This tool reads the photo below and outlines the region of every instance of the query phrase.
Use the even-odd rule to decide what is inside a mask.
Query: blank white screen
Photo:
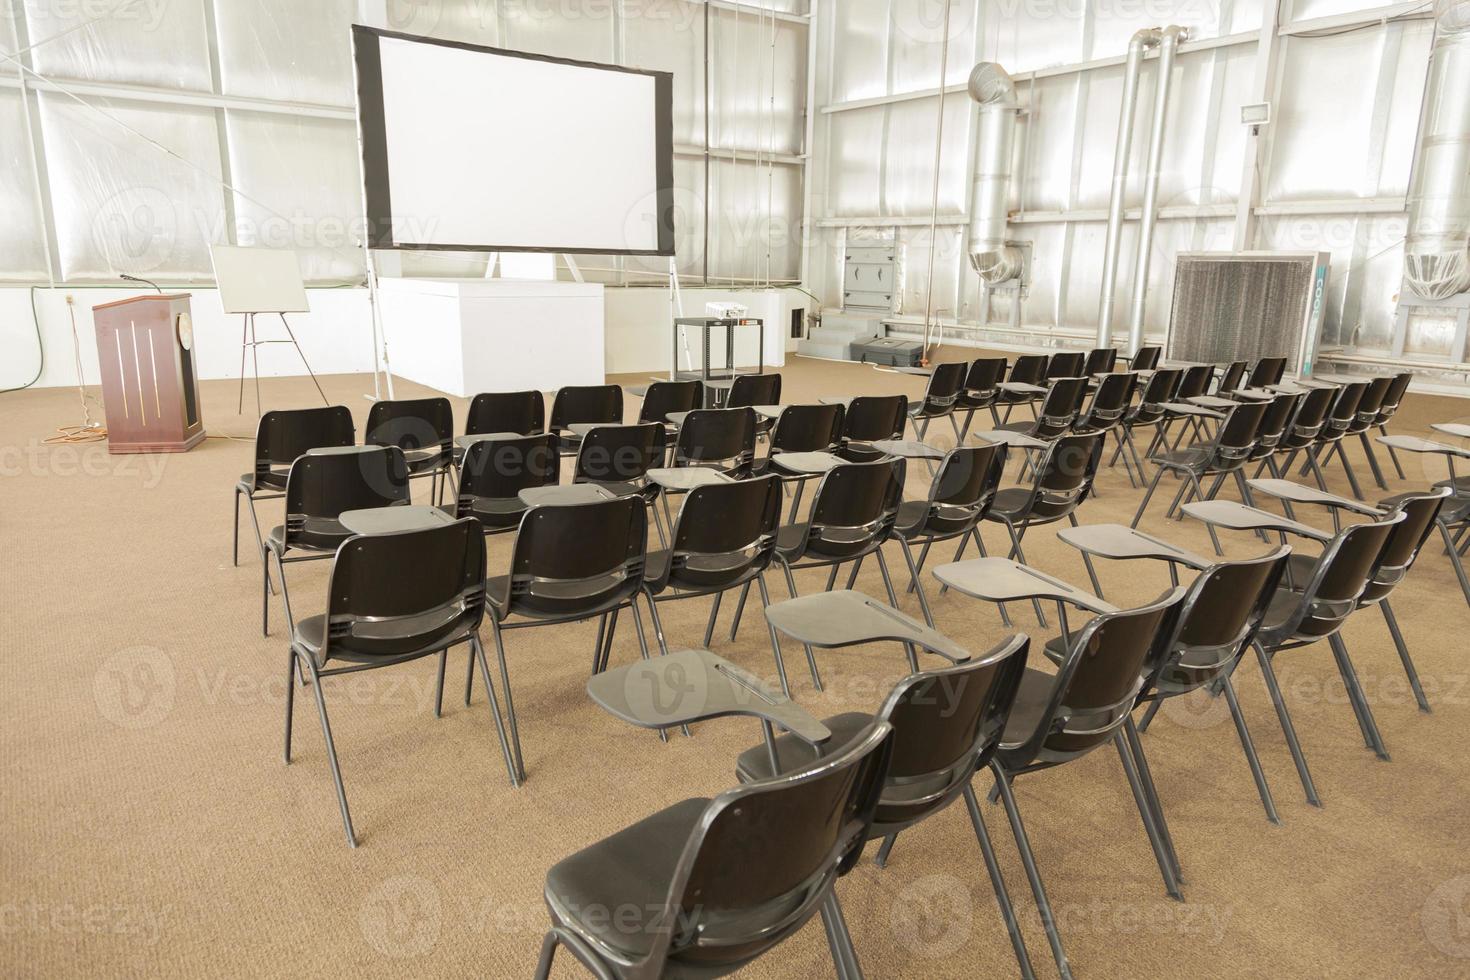
[[[571,65],[384,37],[380,43],[384,119],[394,240],[425,245],[620,252],[658,250],[658,143],[656,85],[654,76]]]

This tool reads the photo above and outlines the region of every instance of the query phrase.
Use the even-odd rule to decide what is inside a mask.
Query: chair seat
[[[277,471],[273,470],[266,473],[248,473],[242,474],[237,484],[238,489],[248,494],[257,491],[265,491],[284,492],[286,485],[288,473],[284,471]]]
[[[776,547],[777,551],[784,555],[789,555],[798,551],[807,538],[809,531],[809,523],[804,522],[781,527],[778,531]]]
[[[323,518],[308,518],[305,531],[290,542],[290,550],[329,553],[335,551],[338,546],[353,535],[337,521]],[[267,548],[283,554],[288,550],[285,539],[286,534],[284,526],[277,526],[271,529],[266,540]]]
[[[331,659],[354,663],[376,663],[426,648],[425,635],[442,629],[441,639],[446,646],[469,640],[470,630],[461,625],[456,629],[456,621],[462,621],[465,614],[453,609],[376,624],[359,623],[355,631],[361,642],[356,647],[349,641],[334,641],[330,651]],[[328,663],[323,655],[326,638],[327,616],[319,613],[297,622],[293,638],[294,645],[309,654],[319,670]]]
[[[413,450],[404,453],[410,474],[417,474],[426,473],[442,467],[451,457],[438,447]]]
[[[918,530],[918,526],[924,521],[928,513],[928,500],[909,500],[901,503],[896,520],[896,530],[901,534],[907,531]]]
[[[1168,467],[1188,469],[1197,471],[1205,467],[1211,456],[1209,449],[1187,448],[1160,453],[1152,457],[1153,461],[1160,465]]]
[[[822,723],[832,733],[830,739],[814,750],[811,744],[791,734],[783,734],[775,740],[777,758],[783,773],[814,761],[814,752],[824,758],[837,754],[873,723],[873,716],[862,712],[849,712],[825,719]],[[738,778],[744,783],[772,778],[770,754],[766,744],[764,740],[738,756],[736,769]]]
[[[1279,630],[1299,608],[1302,600],[1301,594],[1283,586],[1278,588],[1271,601],[1261,626],[1262,632],[1273,632]]]
[[[987,517],[992,514],[1005,517],[1019,517],[1024,513],[1029,504],[1032,494],[1030,489],[1019,487],[1013,487],[999,490],[995,497]]]
[[[1045,715],[1056,681],[1056,676],[1028,667],[1023,674],[1001,741],[1004,746],[1017,745],[1026,741],[1033,735]]]
[[[556,863],[547,874],[544,896],[558,917],[577,932],[625,959],[637,959],[652,951],[658,931],[645,927],[665,904],[686,841],[692,836],[710,801],[698,797],[672,805]],[[630,928],[626,919],[608,911],[635,908],[643,918]]]

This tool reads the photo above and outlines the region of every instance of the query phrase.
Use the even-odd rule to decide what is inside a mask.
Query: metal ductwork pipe
[[[1431,55],[1417,161],[1407,201],[1409,213],[1405,250],[1405,282],[1424,299],[1441,300],[1470,289],[1470,141],[1470,0],[1438,0],[1435,5],[1436,33]]]
[[[1116,276],[1124,213],[1125,196],[1137,98],[1138,82],[1145,50],[1160,43],[1161,33],[1158,28],[1145,28],[1136,32],[1130,40],[1125,68],[1123,97],[1115,155],[1103,266],[1097,338],[1098,347],[1111,346]]]
[[[1152,243],[1158,212],[1157,195],[1162,162],[1169,94],[1175,57],[1179,44],[1189,38],[1187,29],[1173,25],[1163,28],[1160,44],[1154,115],[1149,146],[1139,233],[1139,241],[1128,328],[1128,353],[1136,353],[1143,343],[1145,310]]]
[[[972,266],[988,287],[1017,277],[1021,271],[1021,261],[1016,249],[1007,246],[1008,199],[1019,104],[1013,80],[1000,65],[981,61],[971,72],[968,85],[970,97],[981,106],[977,136],[978,151],[973,197],[969,252]]]

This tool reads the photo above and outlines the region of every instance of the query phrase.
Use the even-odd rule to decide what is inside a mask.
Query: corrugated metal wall
[[[1432,33],[1428,3],[1376,4],[1347,0],[953,0],[937,231],[936,310],[945,321],[975,327],[968,335],[993,341],[1082,341],[1095,335],[1104,235],[1122,84],[1122,61],[1130,35],[1141,27],[1178,23],[1192,32],[1176,64],[1159,195],[1161,210],[1148,286],[1147,331],[1161,336],[1167,323],[1176,251],[1244,248],[1330,251],[1332,264],[1325,342],[1385,356],[1399,343],[1414,356],[1462,362],[1466,352],[1450,350],[1454,323],[1416,317],[1403,338],[1395,338],[1394,310],[1401,277],[1404,209]],[[945,0],[839,0],[820,7],[812,284],[830,306],[839,304],[841,247],[848,236],[896,236],[906,257],[901,315],[923,319]],[[1023,305],[1025,337],[1005,333],[1009,301],[1000,295],[987,307],[965,257],[974,114],[962,83],[976,60],[996,60],[1015,77],[1026,108],[1018,138],[1018,180],[1012,190],[1012,238],[1033,243],[1032,285]],[[1143,72],[1118,289],[1123,298],[1132,287],[1135,229],[1157,63],[1150,57]],[[1274,118],[1256,139],[1240,121],[1240,105],[1271,101]],[[1127,303],[1119,302],[1115,331],[1122,330]]]
[[[0,283],[107,282],[123,272],[173,282],[211,279],[208,244],[231,242],[295,248],[303,254],[308,279],[318,284],[362,281],[361,196],[348,28],[353,21],[436,37],[674,71],[680,268],[697,281],[784,281],[800,276],[809,35],[805,0],[126,0],[0,0],[0,163]],[[400,272],[435,275],[482,274],[484,255],[422,254],[403,256]],[[640,269],[666,275],[667,264],[589,256],[582,264],[589,278],[638,282]]]

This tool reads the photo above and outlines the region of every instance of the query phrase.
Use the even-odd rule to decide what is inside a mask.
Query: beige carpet
[[[593,642],[592,624],[511,635],[510,655],[530,781],[510,790],[482,695],[433,719],[431,661],[329,684],[328,701],[361,847],[345,846],[313,704],[298,699],[295,763],[280,762],[285,650],[278,604],[271,638],[259,635],[259,567],[247,548],[239,569],[229,562],[231,484],[249,465],[254,418],[236,416],[234,384],[205,384],[204,417],[214,438],[187,456],[108,456],[103,446],[44,446],[43,438],[79,417],[75,391],[10,393],[0,401],[4,515],[3,607],[4,783],[0,799],[0,973],[11,976],[400,975],[527,977],[547,922],[540,896],[545,869],[562,856],[669,803],[732,785],[734,757],[760,737],[750,721],[714,721],[665,745],[600,711],[583,693]],[[1167,899],[1114,752],[1020,780],[1017,795],[1079,976],[1470,976],[1470,648],[1470,613],[1440,550],[1431,546],[1395,604],[1436,710],[1417,712],[1380,617],[1362,614],[1345,635],[1394,759],[1385,764],[1365,749],[1325,645],[1282,656],[1278,667],[1326,808],[1307,807],[1255,664],[1243,665],[1237,686],[1284,821],[1267,824],[1223,704],[1172,704],[1145,739],[1186,874],[1185,903]],[[887,871],[865,861],[839,888],[869,977],[1013,976],[1014,963],[964,811],[957,807],[902,838]],[[882,647],[822,656],[828,693],[814,693],[798,648],[788,647],[795,697],[818,716],[873,707],[904,667],[900,650]],[[785,369],[785,400],[921,389],[915,378],[798,358]],[[1055,974],[1002,809],[985,809],[1039,975]],[[934,589],[939,627],[977,652],[1004,636],[993,609]],[[833,975],[821,930],[811,926],[748,975],[808,978]],[[1122,603],[1152,598],[1168,583],[1163,569],[1137,563],[1100,568],[1109,597]],[[1116,469],[1082,512],[1087,522],[1127,521],[1139,497]],[[1080,558],[1045,528],[1027,538],[1033,564],[1085,584]],[[774,675],[769,644],[752,609],[739,640],[714,649],[763,675]],[[1396,430],[1421,434],[1429,422],[1470,416],[1466,401],[1413,397]],[[697,645],[708,606],[700,600],[664,607],[672,643]],[[290,570],[298,615],[321,607],[325,563]],[[1143,526],[1200,550],[1209,542],[1199,525],[1166,523],[1157,502]],[[365,377],[323,378],[330,395],[366,419]],[[264,381],[269,406],[312,405],[309,381]],[[1390,488],[1423,487],[1442,474],[1406,458],[1408,477]],[[613,663],[638,656],[631,630],[621,629]],[[1255,554],[1261,543],[1241,534],[1226,541],[1230,554]],[[492,538],[491,570],[505,566],[509,540]],[[874,567],[859,587],[882,594]],[[568,957],[555,975],[585,975]],[[802,589],[819,588],[822,573],[806,572]],[[464,653],[454,653],[450,676],[462,676]],[[1019,629],[1037,628],[1017,607]]]

